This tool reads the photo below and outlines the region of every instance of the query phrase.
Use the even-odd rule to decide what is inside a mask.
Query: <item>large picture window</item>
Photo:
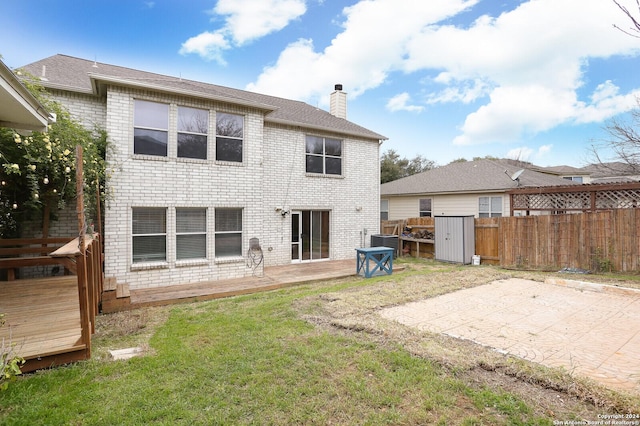
[[[233,257],[242,256],[242,209],[230,208],[217,208],[215,211],[215,254],[216,258]]]
[[[178,119],[177,128],[178,132],[177,139],[177,156],[186,158],[207,159],[207,138],[209,122],[209,113],[207,110],[184,107],[178,107]]]
[[[134,154],[140,154],[162,156],[167,156],[168,134],[169,106],[165,104],[140,100],[135,100],[134,107]]]
[[[492,217],[502,217],[502,197],[479,197],[479,218]]]
[[[194,259],[202,259],[206,258],[206,209],[202,208],[176,208],[176,256],[177,260]]]
[[[243,162],[243,136],[244,118],[240,115],[217,112],[216,115],[216,160],[222,161],[239,162]]]
[[[338,175],[342,175],[342,141],[337,139],[326,138],[308,135],[306,138],[306,173],[312,173]]]
[[[166,208],[133,208],[132,217],[133,263],[148,262],[166,261]]]

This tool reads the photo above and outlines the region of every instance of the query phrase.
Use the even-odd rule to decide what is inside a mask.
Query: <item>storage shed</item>
[[[474,216],[435,216],[435,259],[441,261],[466,264],[471,264],[475,249],[475,221]]]

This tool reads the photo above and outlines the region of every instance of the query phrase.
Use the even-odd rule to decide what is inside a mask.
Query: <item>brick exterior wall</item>
[[[262,111],[233,105],[110,86],[105,100],[83,95],[56,93],[56,97],[87,126],[101,125],[107,129],[109,139],[114,148],[109,153],[107,174],[111,195],[105,210],[105,275],[137,289],[250,276],[255,272],[246,264],[250,238],[259,238],[265,260],[256,272],[261,275],[263,267],[291,263],[291,216],[283,216],[276,208],[288,210],[330,210],[330,259],[355,259],[355,248],[368,245],[369,236],[379,230],[379,147],[378,142],[357,140],[340,135],[284,126],[264,125]],[[133,116],[135,99],[168,103],[170,111],[168,157],[133,155]],[[132,209],[138,207],[161,207],[167,210],[167,262],[141,264],[132,262]],[[176,208],[196,207],[207,209],[207,259],[193,261],[177,261],[175,250],[175,222]],[[208,160],[177,158],[177,106],[209,109],[209,127]],[[339,177],[323,177],[305,173],[305,137],[306,133],[343,140],[342,166],[343,175]],[[214,211],[223,207],[241,208],[243,212],[243,257],[215,259]],[[216,111],[244,115],[243,163],[216,162],[214,152]]]
[[[65,106],[73,118],[79,122],[87,129],[92,130],[96,127],[104,128],[106,121],[106,104],[94,95],[67,92],[55,90],[50,92],[53,99]]]

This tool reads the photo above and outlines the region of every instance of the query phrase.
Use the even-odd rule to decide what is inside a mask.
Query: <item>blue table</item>
[[[382,246],[378,247],[360,248],[356,249],[357,253],[357,274],[369,278],[375,275],[388,275],[392,274],[393,264],[393,258],[394,248]]]

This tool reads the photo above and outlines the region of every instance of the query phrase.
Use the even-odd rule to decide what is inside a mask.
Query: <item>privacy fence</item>
[[[542,215],[475,219],[475,254],[480,255],[482,264],[493,264],[509,268],[551,270],[570,268],[599,271],[636,272],[640,270],[640,209],[636,208],[569,214]],[[398,235],[405,254],[433,259],[434,248],[433,241],[414,242],[412,237],[403,236],[403,231],[408,227],[423,227],[435,232],[433,218],[413,218],[402,221],[382,221],[381,232]]]

